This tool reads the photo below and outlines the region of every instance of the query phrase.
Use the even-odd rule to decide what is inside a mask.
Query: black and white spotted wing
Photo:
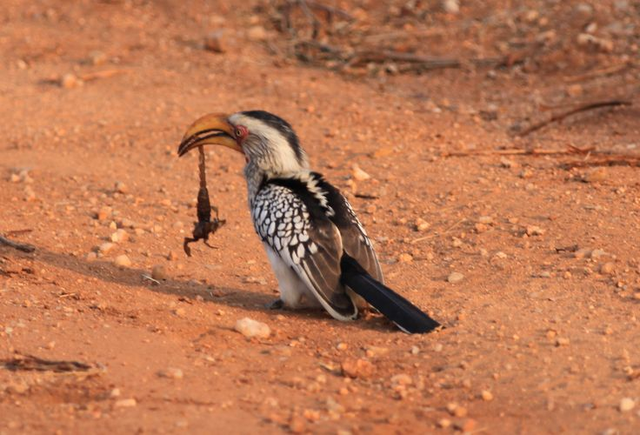
[[[347,200],[336,188],[326,181],[318,173],[312,173],[317,185],[325,194],[327,202],[333,213],[330,217],[331,221],[337,226],[342,238],[343,248],[346,253],[360,264],[373,278],[384,284],[383,274],[372,244],[366,233],[364,228],[358,219],[353,209]]]
[[[266,182],[254,198],[252,205],[252,215],[255,228],[258,234],[300,278],[316,296],[318,300],[334,317],[347,320],[357,316],[357,309],[347,294],[340,280],[341,274],[340,263],[343,251],[342,237],[337,227],[326,215],[326,211],[321,204],[307,188],[306,183],[299,180],[285,179],[277,179]]]

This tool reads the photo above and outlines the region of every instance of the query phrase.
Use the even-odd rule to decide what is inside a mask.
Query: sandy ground
[[[232,2],[56,1],[26,2],[6,0],[0,13],[0,56],[4,66],[0,81],[0,233],[38,248],[31,254],[0,246],[0,433],[354,433],[556,433],[631,434],[640,432],[640,178],[636,160],[565,154],[503,156],[493,151],[508,149],[564,150],[569,145],[637,156],[640,139],[638,72],[633,68],[617,78],[637,91],[626,95],[635,106],[584,113],[519,139],[509,132],[512,124],[537,115],[540,100],[612,92],[608,80],[569,81],[565,78],[596,70],[613,58],[637,59],[638,27],[623,38],[625,52],[615,49],[606,57],[590,52],[556,70],[517,67],[439,70],[420,75],[351,74],[307,67],[274,52],[270,42],[281,38],[254,3],[240,7]],[[264,306],[277,296],[277,284],[250,222],[240,156],[220,149],[208,152],[211,197],[228,223],[213,238],[214,250],[197,244],[190,259],[182,252],[182,240],[191,231],[198,180],[195,155],[179,160],[175,153],[185,127],[204,112],[257,109],[273,111],[293,123],[316,169],[348,194],[377,246],[388,284],[446,325],[445,330],[424,336],[403,335],[378,316],[342,324],[322,312],[269,311]],[[451,32],[469,28],[468,16],[489,16],[498,9],[515,13],[552,2],[488,2],[485,7],[434,16],[435,23]],[[92,369],[62,372],[25,370],[14,361],[25,356],[85,363]],[[232,328],[244,316],[269,324],[273,332],[268,339],[247,339]],[[206,34],[224,28],[226,52],[216,54],[201,47]],[[440,36],[443,53],[467,55],[470,44]],[[617,2],[599,2],[600,21],[619,17]],[[167,277],[158,284],[143,277],[161,265]],[[344,7],[362,16],[369,2],[342,2]],[[353,180],[354,163],[372,177],[364,182]],[[365,368],[350,378],[341,368],[355,364]],[[128,239],[105,245],[120,227]],[[123,254],[132,261],[126,268],[113,263]],[[453,271],[464,276],[458,283],[447,281]]]

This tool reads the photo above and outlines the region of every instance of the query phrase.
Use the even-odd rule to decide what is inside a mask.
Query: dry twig
[[[35,246],[28,244],[24,244],[12,241],[2,236],[0,236],[0,245],[5,245],[13,248],[23,252],[30,253],[35,251]]]
[[[572,145],[568,145],[567,148],[561,149],[538,149],[534,148],[530,149],[514,149],[492,150],[475,150],[451,152],[444,154],[444,157],[462,157],[476,155],[547,155],[570,154],[583,154],[583,155],[591,153],[595,151],[595,147],[583,148],[579,148]]]
[[[14,371],[42,371],[65,372],[87,371],[93,368],[91,365],[76,361],[47,360],[31,355],[21,355],[13,358],[2,360],[0,361],[0,365],[9,370]]]
[[[523,137],[552,123],[561,121],[570,116],[578,113],[597,109],[607,107],[628,106],[632,105],[631,101],[625,100],[606,100],[604,101],[599,101],[586,103],[564,112],[553,115],[548,119],[532,125],[519,132],[517,135]]]

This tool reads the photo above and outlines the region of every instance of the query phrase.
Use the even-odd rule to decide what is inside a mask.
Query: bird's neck
[[[244,173],[247,184],[249,206],[251,207],[254,199],[265,182],[272,179],[298,177],[303,173],[309,173],[309,170],[304,168],[300,168],[296,171],[276,171],[264,169],[262,166],[250,160],[247,163],[244,169]]]
[[[246,165],[244,169],[244,173],[247,184],[248,192],[248,200],[251,208],[252,203],[260,188],[267,176],[266,172],[253,162],[249,161]]]

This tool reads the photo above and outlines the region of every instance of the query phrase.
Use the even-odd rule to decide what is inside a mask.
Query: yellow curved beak
[[[242,149],[236,140],[234,136],[233,126],[227,121],[228,115],[220,113],[212,113],[204,116],[196,120],[187,130],[183,137],[178,149],[178,156],[181,157],[193,149],[205,145],[218,145],[227,147],[242,153]]]

